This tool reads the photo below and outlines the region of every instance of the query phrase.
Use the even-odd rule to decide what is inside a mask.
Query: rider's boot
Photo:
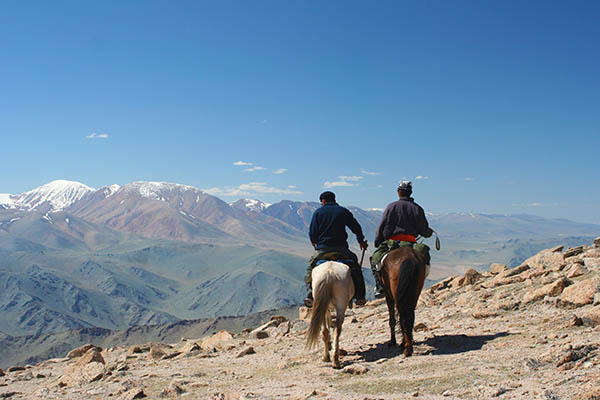
[[[350,268],[350,270],[355,289],[355,296],[354,294],[355,301],[356,306],[362,306],[366,304],[365,291],[365,287],[364,278],[362,274],[362,269],[357,264],[354,268]]]
[[[307,287],[307,294],[305,299],[304,300],[305,307],[312,308],[313,304],[313,300],[312,288],[311,284],[308,284]]]
[[[385,291],[383,283],[380,272],[375,270],[374,269],[373,274],[376,286],[375,289],[375,298],[379,299],[380,298],[384,298],[385,296]]]

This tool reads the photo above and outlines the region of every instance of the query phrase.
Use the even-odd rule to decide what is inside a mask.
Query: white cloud
[[[363,177],[361,176],[339,176],[339,180],[340,179],[344,181],[348,181],[355,182],[363,179]]]
[[[249,166],[254,164],[248,162],[242,161],[237,161],[233,163],[233,165],[240,166]]]
[[[546,203],[534,201],[535,202],[528,203],[522,204],[524,203],[513,203],[512,206],[519,207],[554,207],[560,205],[557,203]]]
[[[462,180],[469,182],[473,181],[476,179],[472,177],[466,177]]]
[[[416,176],[415,179],[418,180],[426,180],[430,178],[428,176],[424,176],[418,175],[420,176]]]
[[[248,196],[256,194],[300,194],[303,192],[297,191],[295,186],[291,185],[286,188],[279,188],[270,186],[265,182],[249,182],[251,183],[242,184],[236,187],[230,187],[220,188],[216,187],[208,189],[202,189],[206,192],[212,195],[219,196]]]
[[[324,188],[341,187],[350,187],[357,186],[358,184],[354,182],[357,182],[364,178],[361,176],[338,176],[338,180],[336,181],[326,181],[323,185]]]
[[[281,169],[277,169],[272,172],[275,174],[282,174],[286,172],[288,170],[285,168],[279,168]]]
[[[106,139],[110,136],[107,134],[103,133],[99,134],[94,132],[89,135],[86,136],[87,139],[93,139],[98,138],[102,139]]]
[[[239,188],[224,188],[212,187],[214,188],[207,189],[203,189],[203,191],[212,195],[217,196],[246,196],[250,195],[250,193],[241,191]]]
[[[365,175],[370,175],[372,176],[376,175],[380,175],[380,173],[379,172],[375,172],[364,170],[366,169],[361,169],[361,173]]]
[[[252,166],[254,167],[244,169],[244,171],[248,172],[252,172],[261,170],[265,170],[266,168],[259,166]]]
[[[251,183],[239,185],[238,188],[242,190],[258,193],[267,194],[301,194],[301,192],[288,187],[288,188],[284,189],[268,186],[266,182],[251,182]]]

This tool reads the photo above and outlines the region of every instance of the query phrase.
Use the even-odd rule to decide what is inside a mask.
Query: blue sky
[[[2,147],[1,193],[19,193],[56,179],[76,180],[95,187],[144,179],[182,183],[206,189],[228,202],[244,196],[273,202],[283,199],[315,200],[325,188],[335,191],[341,204],[380,209],[394,199],[398,180],[413,179],[416,200],[430,212],[528,213],[600,224],[597,153],[600,148],[600,3],[590,1],[548,2],[414,1],[369,2],[263,1],[23,2],[7,1],[0,4],[0,131]]]

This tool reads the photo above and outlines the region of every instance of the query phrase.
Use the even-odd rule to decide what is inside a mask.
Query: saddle
[[[323,263],[330,261],[335,261],[340,262],[349,266],[350,266],[353,261],[354,260],[343,259],[344,255],[343,253],[335,251],[333,251],[324,254],[320,256],[318,261],[316,263],[317,266]]]

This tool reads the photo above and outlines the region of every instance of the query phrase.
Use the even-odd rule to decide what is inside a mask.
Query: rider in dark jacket
[[[391,242],[410,242],[406,244],[414,244],[418,235],[425,237],[429,237],[433,234],[433,230],[429,226],[423,208],[418,205],[411,196],[412,192],[412,183],[409,181],[402,181],[397,189],[399,198],[398,200],[389,204],[384,211],[381,222],[377,230],[374,244],[377,248],[371,257],[371,268],[375,279],[376,287],[376,292],[375,297],[379,298],[384,296],[382,281],[376,266],[387,252],[391,250]],[[426,265],[430,262],[428,247],[422,243],[420,246],[414,245],[415,250],[419,250],[425,257]]]
[[[307,286],[307,296],[304,302],[308,307],[312,306],[313,299],[311,286],[312,270],[320,259],[327,259],[329,254],[336,253],[340,256],[339,261],[347,263],[349,267],[355,287],[355,297],[357,306],[365,303],[365,286],[361,268],[355,254],[348,249],[346,226],[350,229],[356,236],[361,249],[367,249],[367,244],[360,225],[349,210],[338,205],[335,200],[335,193],[328,191],[321,193],[320,198],[322,206],[314,212],[309,229],[309,236],[312,244],[316,251],[310,260],[305,278]]]

